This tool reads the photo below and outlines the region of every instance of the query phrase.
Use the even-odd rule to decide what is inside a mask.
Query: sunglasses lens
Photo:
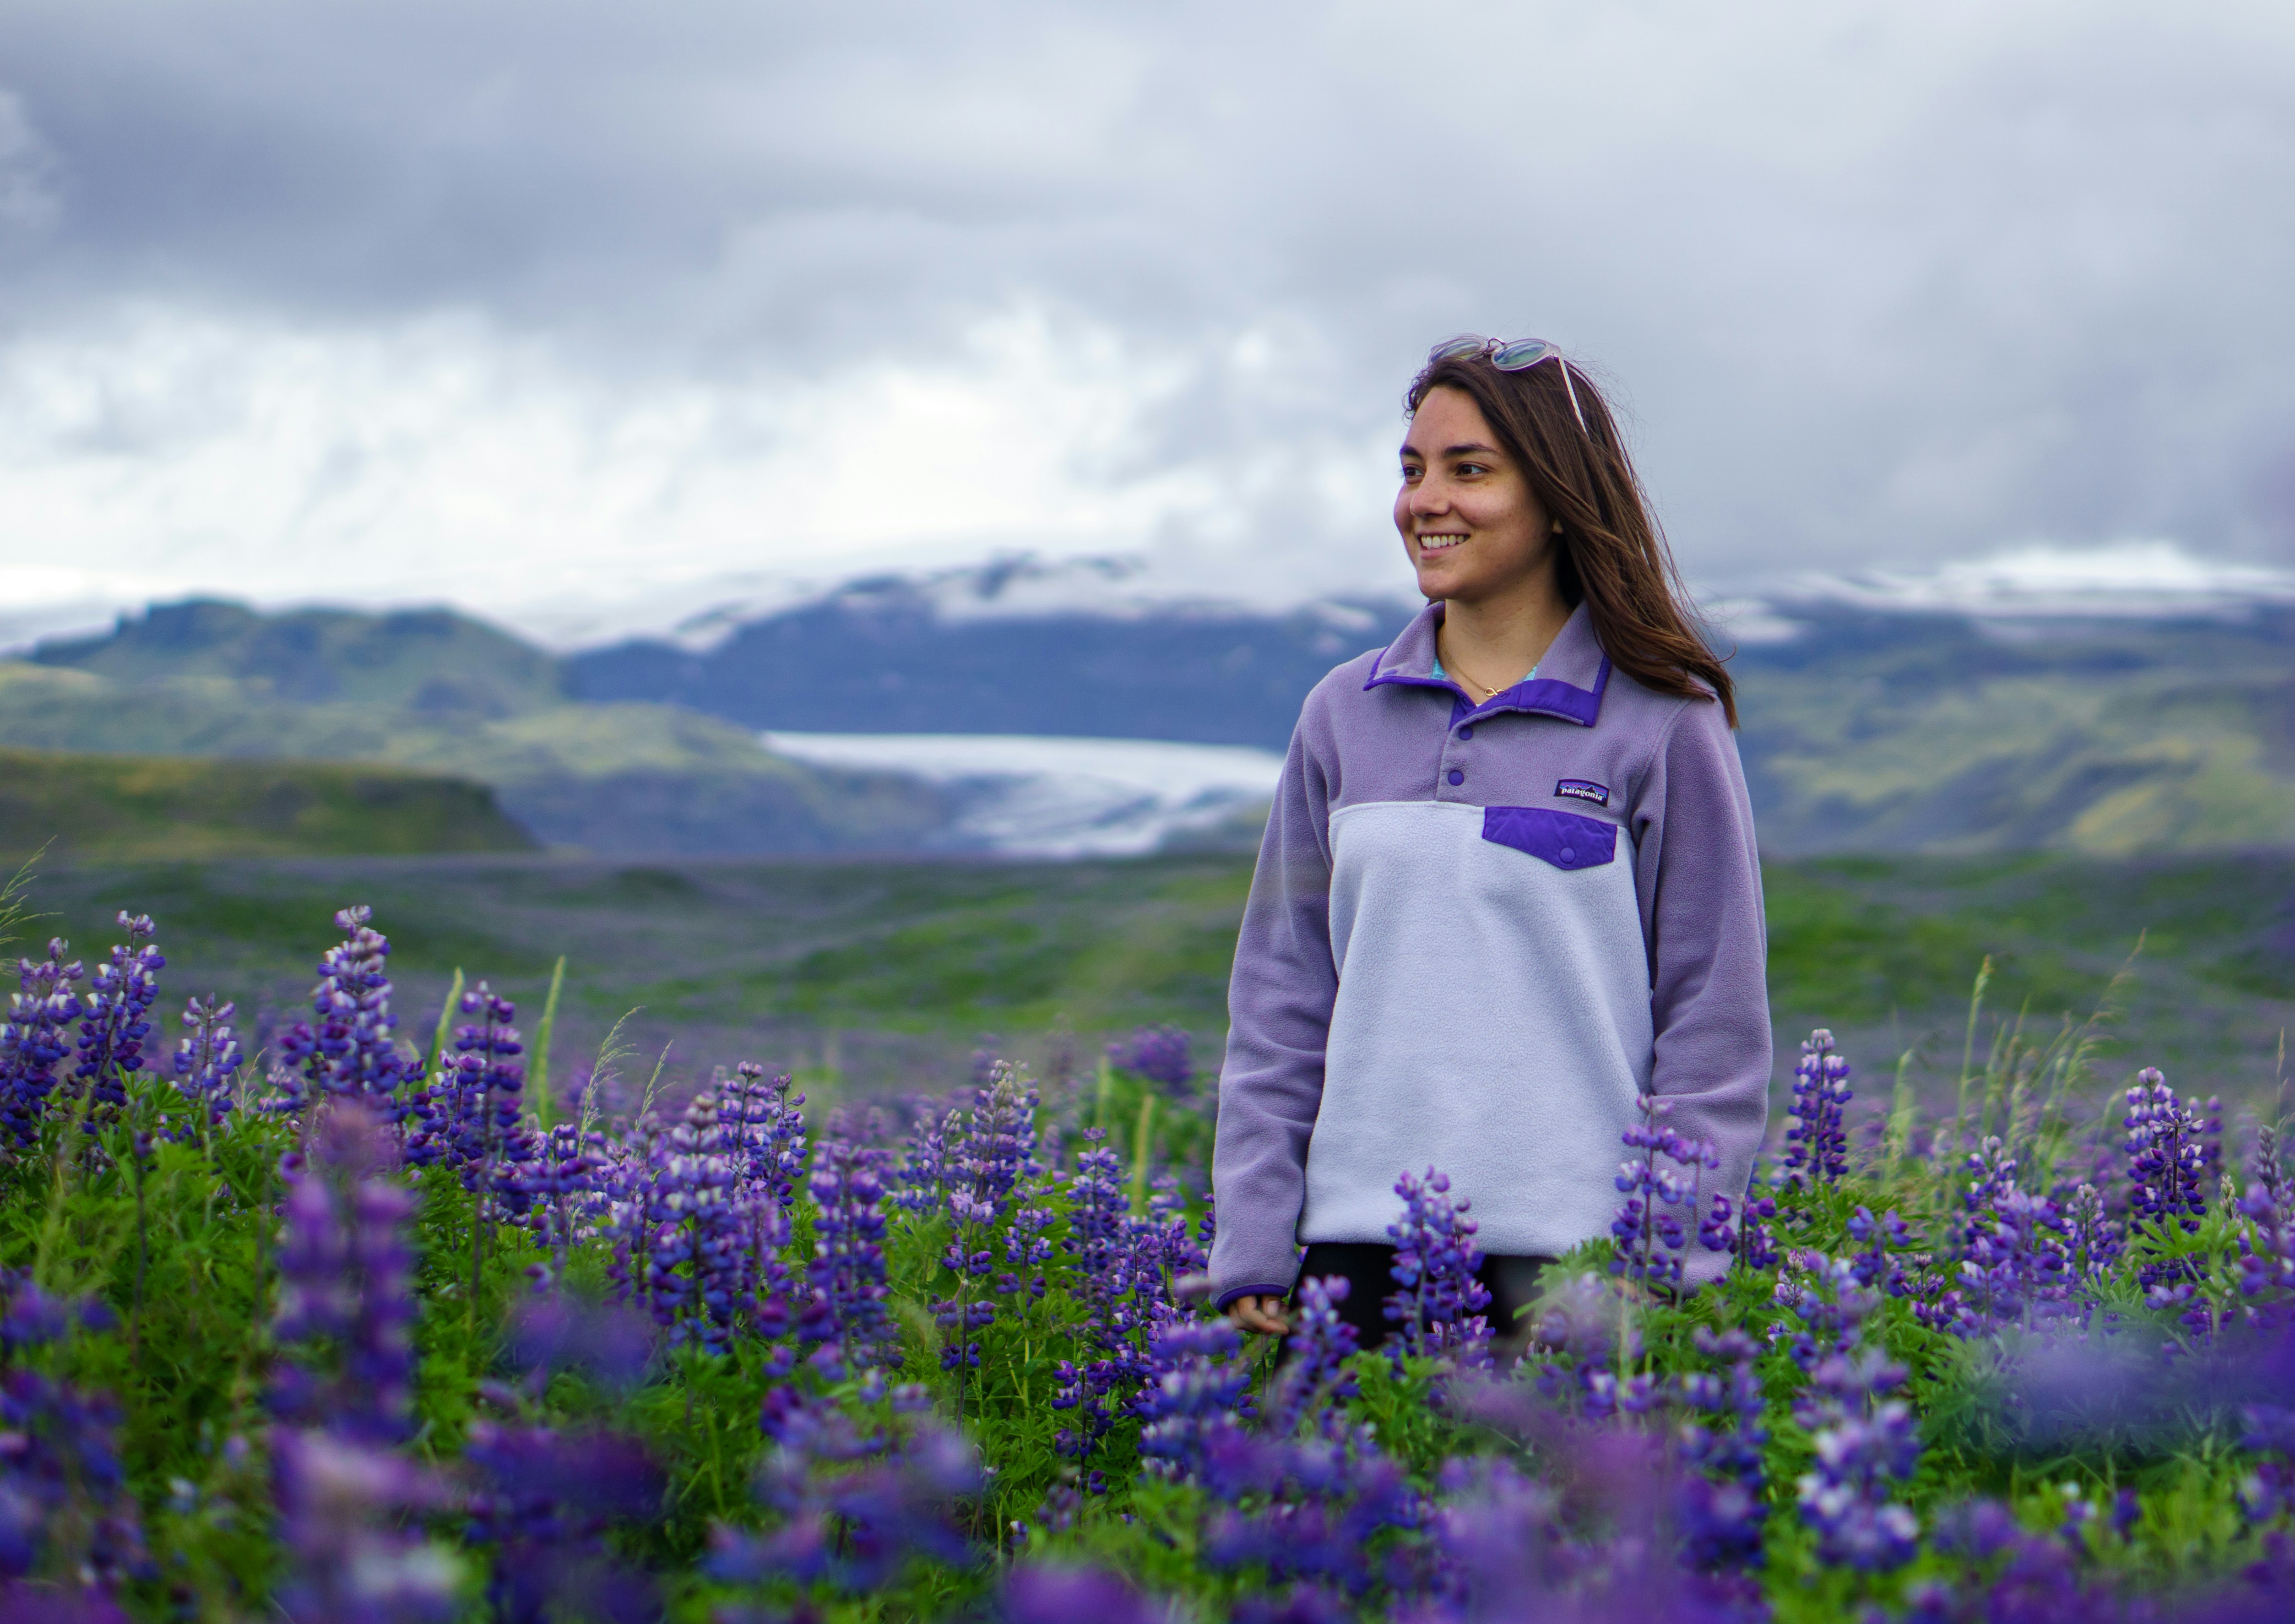
[[[1478,355],[1487,347],[1488,340],[1479,336],[1465,335],[1436,345],[1428,354],[1429,363]]]
[[[1512,371],[1525,370],[1548,357],[1558,355],[1557,347],[1543,340],[1531,339],[1507,346],[1498,350],[1492,357],[1492,363],[1499,370]]]

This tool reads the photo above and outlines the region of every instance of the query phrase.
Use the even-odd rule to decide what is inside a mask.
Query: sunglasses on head
[[[1428,355],[1428,363],[1477,355],[1486,356],[1493,366],[1503,371],[1523,371],[1548,359],[1555,360],[1564,380],[1566,395],[1581,431],[1590,433],[1574,392],[1569,366],[1556,346],[1548,341],[1533,339],[1510,342],[1469,334],[1448,340],[1433,347]]]

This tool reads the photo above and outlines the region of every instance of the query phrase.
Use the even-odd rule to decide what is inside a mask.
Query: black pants
[[[1339,1275],[1350,1283],[1347,1298],[1335,1307],[1341,1318],[1357,1329],[1359,1348],[1368,1350],[1381,1346],[1393,1327],[1384,1316],[1384,1301],[1398,1289],[1390,1273],[1396,1248],[1387,1245],[1365,1243],[1317,1243],[1309,1245],[1300,1272],[1301,1281]],[[1535,1299],[1540,1271],[1554,1260],[1546,1257],[1486,1255],[1475,1277],[1492,1299],[1483,1311],[1495,1340],[1521,1342],[1531,1329],[1527,1322],[1517,1324],[1517,1315]]]

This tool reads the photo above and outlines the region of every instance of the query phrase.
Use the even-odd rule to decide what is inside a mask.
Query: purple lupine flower
[[[1154,1340],[1151,1351],[1156,1374],[1135,1400],[1135,1412],[1145,1421],[1139,1445],[1149,1473],[1169,1478],[1190,1478],[1205,1483],[1217,1496],[1226,1487],[1241,1455],[1251,1448],[1245,1424],[1253,1413],[1250,1371],[1241,1357],[1241,1334],[1224,1320],[1178,1322],[1165,1326]]]
[[[951,1235],[940,1261],[957,1277],[953,1293],[930,1304],[937,1323],[951,1334],[943,1342],[943,1368],[956,1372],[958,1419],[964,1417],[967,1371],[978,1366],[981,1349],[973,1334],[995,1322],[998,1306],[977,1294],[984,1291],[1013,1292],[1020,1287],[1019,1277],[1001,1269],[988,1240],[1021,1180],[1044,1171],[1035,1159],[1037,1090],[1013,1065],[997,1060],[992,1086],[963,1114],[952,1113],[944,1122],[939,1186]]]
[[[531,1202],[530,1219],[539,1242],[552,1259],[554,1275],[561,1278],[573,1245],[599,1235],[607,1204],[602,1178],[610,1162],[604,1134],[595,1130],[584,1130],[578,1122],[561,1122],[536,1139],[534,1159],[519,1166],[515,1175],[515,1193]]]
[[[1877,1219],[1862,1204],[1856,1208],[1846,1226],[1850,1236],[1866,1248],[1850,1258],[1851,1273],[1858,1286],[1896,1297],[1907,1294],[1907,1287],[1903,1264],[1896,1255],[1911,1247],[1912,1236],[1907,1225],[1892,1208]]]
[[[886,1306],[888,1289],[883,1242],[886,1225],[881,1208],[888,1155],[885,1150],[837,1137],[821,1142],[808,1184],[814,1204],[815,1255],[805,1269],[809,1295],[799,1313],[799,1332],[805,1340],[835,1346],[840,1365],[854,1369],[898,1368],[901,1359],[898,1334]]]
[[[2241,1416],[2245,1425],[2240,1447],[2260,1457],[2241,1482],[2238,1494],[2242,1508],[2251,1523],[2269,1523],[2283,1513],[2295,1510],[2295,1410],[2278,1404],[2261,1403],[2243,1407]]]
[[[1383,1530],[1416,1528],[1424,1521],[1425,1506],[1401,1467],[1376,1449],[1371,1428],[1333,1425],[1322,1435],[1283,1442],[1253,1439],[1245,1445],[1242,1460],[1220,1464],[1205,1486],[1226,1503],[1206,1522],[1200,1559],[1213,1568],[1261,1567],[1274,1582],[1299,1581],[1331,1598],[1362,1595],[1381,1577],[1372,1541]],[[1252,1504],[1237,1504],[1237,1490],[1252,1490]]]
[[[2205,1167],[2207,1153],[2200,1124],[2188,1106],[2182,1105],[2157,1067],[2139,1071],[2136,1085],[2127,1091],[2126,1142],[2134,1217],[2141,1223],[2178,1223],[2186,1233],[2196,1233],[2208,1207]]]
[[[1738,1267],[1758,1271],[1775,1269],[1781,1254],[1774,1227],[1778,1211],[1775,1196],[1752,1196],[1750,1192],[1740,1219],[1736,1253]]]
[[[2218,1189],[2226,1170],[2223,1144],[2224,1130],[2222,1102],[2219,1097],[2209,1096],[2196,1114],[2198,1136],[2201,1147],[2200,1183],[2204,1190]]]
[[[1442,1498],[1430,1518],[1432,1589],[1425,1602],[1396,1610],[1397,1624],[1514,1624],[1520,1620],[1635,1620],[1637,1624],[1745,1624],[1768,1615],[1757,1598],[1736,1576],[1695,1573],[1657,1557],[1670,1541],[1662,1515],[1678,1499],[1662,1454],[1653,1440],[1631,1430],[1604,1427],[1560,1429],[1541,1440],[1545,1449],[1564,1464],[1562,1472],[1529,1476],[1506,1457],[1459,1458],[1446,1464],[1438,1481]]]
[[[1735,1205],[1726,1195],[1717,1193],[1712,1196],[1708,1212],[1700,1220],[1698,1234],[1699,1245],[1706,1251],[1735,1255],[1738,1249],[1738,1232],[1734,1223]]]
[[[13,1599],[8,1582],[43,1570],[61,1577],[63,1585],[50,1595],[102,1604],[125,1579],[150,1573],[137,1505],[127,1490],[116,1442],[120,1416],[112,1400],[16,1364],[20,1354],[63,1338],[76,1322],[98,1329],[110,1323],[100,1305],[61,1300],[40,1291],[26,1270],[0,1269],[0,1599]]]
[[[650,1320],[626,1308],[581,1302],[559,1293],[529,1297],[512,1309],[506,1354],[514,1366],[536,1372],[536,1386],[546,1389],[550,1372],[560,1369],[574,1370],[609,1388],[626,1388],[640,1381],[653,1354],[657,1336]]]
[[[1786,1341],[1789,1356],[1804,1373],[1812,1373],[1822,1359],[1834,1353],[1853,1350],[1862,1334],[1863,1324],[1880,1308],[1882,1294],[1858,1285],[1856,1264],[1850,1259],[1831,1257],[1819,1251],[1795,1253],[1790,1269],[1783,1270],[1773,1291],[1773,1302],[1800,1322],[1799,1330],[1790,1329],[1782,1320],[1768,1327],[1770,1342]]]
[[[1768,1434],[1761,1424],[1764,1389],[1752,1367],[1759,1347],[1748,1334],[1735,1329],[1718,1334],[1701,1326],[1694,1334],[1694,1345],[1704,1358],[1728,1362],[1727,1371],[1687,1373],[1678,1382],[1679,1400],[1693,1417],[1681,1424],[1676,1436],[1682,1461],[1694,1473],[1681,1479],[1676,1503],[1687,1560],[1695,1568],[1736,1571],[1760,1565],[1763,1559],[1763,1528],[1768,1514],[1764,1450]]]
[[[1139,1027],[1127,1036],[1109,1043],[1106,1051],[1111,1065],[1148,1080],[1171,1094],[1184,1094],[1195,1077],[1188,1034],[1179,1027],[1168,1024]]]
[[[2283,1207],[2284,1184],[2275,1187],[2258,1179],[2237,1202],[2236,1210],[2249,1223],[2240,1235],[2239,1290],[2247,1305],[2250,1320],[2258,1324],[2276,1324],[2283,1305],[2295,1298],[2295,1215]]]
[[[1468,1457],[1446,1462],[1440,1481],[1442,1498],[1428,1521],[1435,1562],[1434,1593],[1427,1605],[1399,1613],[1409,1624],[1502,1624],[1549,1611],[1557,1617],[1573,1616],[1553,1593],[1565,1586],[1572,1569],[1561,1498],[1552,1481],[1527,1476],[1505,1457]]]
[[[1008,1295],[1025,1291],[1031,1300],[1042,1301],[1049,1287],[1047,1277],[1037,1270],[1051,1258],[1057,1246],[1049,1233],[1059,1215],[1049,1206],[1038,1204],[1021,1204],[1011,1207],[1004,1232],[1000,1261],[1011,1267],[998,1271],[994,1278],[996,1291]]]
[[[262,1092],[250,1100],[250,1108],[269,1117],[298,1118],[310,1106],[313,1098],[309,1082],[303,1075],[281,1064],[273,1064],[265,1075]],[[409,1150],[413,1149],[413,1140],[409,1138]],[[411,1154],[408,1158],[410,1165],[414,1163]]]
[[[93,1329],[102,1328],[101,1306],[61,1299],[41,1290],[33,1280],[29,1270],[0,1269],[0,1367],[12,1363],[20,1352],[58,1341],[69,1334],[76,1318]]]
[[[960,1435],[916,1417],[906,1438],[858,1436],[842,1415],[820,1412],[780,1388],[767,1398],[768,1431],[777,1446],[756,1477],[759,1498],[780,1517],[780,1527],[762,1536],[718,1525],[703,1571],[720,1581],[745,1584],[783,1576],[805,1586],[822,1582],[849,1594],[881,1589],[918,1558],[959,1563],[971,1554],[956,1520],[959,1501],[978,1490],[983,1478],[976,1452]],[[926,1401],[918,1391],[905,1407],[896,1388],[895,1405],[912,1412]],[[821,1470],[865,1461],[857,1470]]]
[[[401,1232],[414,1206],[410,1193],[391,1179],[396,1146],[374,1108],[354,1096],[336,1102],[323,1115],[308,1154],[282,1159],[287,1181],[275,1335],[287,1350],[273,1374],[271,1404],[284,1424],[271,1430],[274,1493],[290,1571],[278,1600],[290,1614],[385,1624],[446,1618],[456,1605],[459,1578],[453,1557],[404,1530],[405,1515],[445,1503],[444,1487],[390,1449],[410,1431],[412,1259]]]
[[[1817,1454],[1815,1467],[1798,1480],[1797,1491],[1803,1519],[1817,1534],[1819,1561],[1866,1572],[1884,1572],[1903,1565],[1915,1555],[1919,1530],[1915,1514],[1891,1498],[1893,1485],[1909,1481],[1917,1464],[1921,1447],[1907,1403],[1886,1396],[1903,1384],[1907,1373],[1875,1350],[1853,1357],[1848,1352],[1827,1353],[1811,1371],[1811,1384],[1795,1404],[1795,1417],[1812,1434]]]
[[[992,1084],[961,1120],[961,1132],[948,1144],[948,1207],[959,1223],[992,1223],[1022,1179],[1043,1171],[1035,1161],[1037,1090],[1009,1062],[998,1061]]]
[[[1192,1230],[1187,1217],[1186,1202],[1175,1176],[1164,1172],[1149,1181],[1146,1212],[1126,1218],[1127,1235],[1135,1266],[1142,1274],[1142,1289],[1152,1287],[1151,1299],[1165,1302],[1176,1302],[1179,1282],[1207,1267],[1211,1220],[1209,1210]]]
[[[2258,1128],[2252,1174],[2254,1182],[2277,1203],[2284,1203],[2289,1194],[2289,1180],[2277,1127],[2266,1122]]]
[[[952,1109],[935,1118],[931,1110],[919,1110],[915,1130],[907,1140],[894,1177],[899,1187],[892,1197],[894,1205],[915,1213],[939,1210],[946,1199],[948,1174],[947,1143],[960,1131],[961,1112]]]
[[[313,996],[313,1021],[298,1021],[280,1037],[280,1050],[288,1065],[302,1071],[307,1098],[323,1094],[355,1098],[388,1122],[397,1122],[404,1114],[403,1089],[410,1078],[408,1065],[395,1044],[396,1018],[388,1007],[393,988],[384,970],[390,943],[371,926],[372,908],[359,904],[338,911],[333,921],[348,937],[323,956]]]
[[[491,1197],[504,1171],[504,1150],[517,1135],[523,1118],[522,1092],[525,1076],[522,1036],[514,1024],[515,1005],[494,993],[483,980],[461,998],[461,1012],[480,1017],[455,1028],[452,1055],[442,1069],[441,1111],[434,1129],[441,1148],[434,1151],[426,1142],[425,1155],[454,1168],[466,1189]]]
[[[766,1189],[741,1187],[747,1154],[721,1122],[715,1094],[706,1089],[690,1101],[675,1126],[649,1131],[645,1181],[618,1242],[625,1258],[633,1245],[643,1250],[641,1299],[675,1346],[691,1343],[715,1356],[729,1351],[733,1333],[745,1321],[767,1338],[781,1335],[789,1325],[786,1267],[778,1255],[788,1235],[788,1216]]]
[[[212,998],[204,1001],[195,997],[188,1000],[182,1020],[192,1034],[182,1040],[172,1067],[178,1089],[193,1103],[204,1128],[212,1130],[235,1107],[236,1074],[245,1060],[231,1023],[235,1015],[235,1004]]]
[[[1079,1364],[1065,1360],[1057,1363],[1053,1409],[1074,1412],[1076,1426],[1061,1428],[1055,1440],[1056,1451],[1078,1464],[1087,1491],[1102,1492],[1104,1481],[1090,1458],[1154,1368],[1147,1352],[1148,1317],[1142,1310],[1121,1163],[1115,1153],[1103,1147],[1104,1130],[1095,1127],[1083,1133],[1088,1147],[1077,1156],[1075,1173],[1068,1179],[1069,1229],[1065,1244],[1074,1262],[1074,1292],[1086,1307],[1082,1336],[1096,1356]]]
[[[1621,1288],[1590,1272],[1577,1276],[1548,1297],[1533,1337],[1533,1346],[1550,1357],[1542,1362],[1537,1388],[1547,1400],[1600,1420],[1615,1413],[1618,1404],[1616,1369],[1638,1359],[1643,1350],[1639,1330],[1621,1310]]]
[[[727,1130],[728,1152],[742,1159],[740,1172],[743,1182],[763,1188],[784,1211],[791,1204],[796,1180],[807,1163],[807,1145],[803,1112],[805,1096],[789,1093],[793,1080],[786,1074],[767,1078],[763,1066],[752,1062],[740,1062],[732,1079],[717,1086],[720,1120]]]
[[[2078,1183],[2062,1204],[2066,1253],[2070,1270],[2077,1282],[2093,1285],[2110,1270],[2122,1254],[2124,1245],[2119,1227],[2108,1214],[2104,1197],[2092,1183]]]
[[[1846,1106],[1854,1095],[1848,1083],[1850,1068],[1845,1057],[1836,1051],[1833,1033],[1820,1027],[1801,1046],[1801,1057],[1796,1067],[1784,1165],[1788,1187],[1836,1183],[1847,1171]]]
[[[1356,1352],[1357,1330],[1339,1316],[1336,1305],[1345,1301],[1351,1288],[1344,1276],[1302,1280],[1296,1293],[1293,1328],[1286,1341],[1288,1361],[1274,1380],[1266,1422],[1268,1433],[1279,1438],[1291,1437],[1310,1416],[1329,1417],[1343,1413],[1337,1408],[1359,1391],[1345,1362]]]
[[[442,1546],[422,1542],[404,1526],[410,1515],[441,1508],[450,1498],[438,1479],[388,1449],[364,1444],[323,1428],[277,1428],[273,1429],[272,1449],[280,1538],[289,1558],[289,1572],[274,1600],[284,1616],[347,1624],[441,1624],[460,1612],[460,1563]]]
[[[1622,1163],[1613,1184],[1625,1197],[1610,1227],[1619,1248],[1611,1263],[1612,1272],[1656,1288],[1678,1287],[1683,1275],[1682,1254],[1687,1241],[1681,1209],[1695,1216],[1703,1173],[1719,1166],[1719,1155],[1707,1142],[1689,1139],[1658,1122],[1666,1103],[1646,1096],[1640,1100],[1641,1118],[1623,1130],[1621,1140],[1629,1148],[1645,1153]]]
[[[1385,1231],[1397,1246],[1390,1274],[1398,1288],[1384,1300],[1384,1317],[1397,1327],[1396,1354],[1454,1354],[1469,1367],[1487,1363],[1490,1329],[1482,1312],[1491,1297],[1475,1277],[1483,1259],[1472,1239],[1478,1225],[1466,1215],[1470,1204],[1466,1198],[1451,1201],[1448,1176],[1430,1167],[1423,1179],[1405,1172],[1393,1187],[1404,1203],[1404,1212]]]
[[[1150,1473],[1197,1482],[1221,1507],[1202,1532],[1201,1560],[1213,1568],[1262,1567],[1276,1584],[1299,1580],[1315,1595],[1361,1595],[1378,1577],[1371,1543],[1382,1529],[1417,1527],[1425,1509],[1401,1468],[1378,1450],[1371,1428],[1350,1424],[1340,1401],[1351,1388],[1340,1366],[1353,1346],[1352,1329],[1338,1320],[1324,1281],[1303,1284],[1301,1323],[1265,1428],[1253,1429],[1249,1365],[1239,1356],[1240,1335],[1226,1320],[1166,1322],[1152,1342],[1157,1375],[1136,1402],[1145,1421],[1139,1445]]]
[[[156,931],[150,916],[132,916],[122,910],[117,921],[136,945],[116,944],[93,977],[82,1009],[71,1085],[75,1093],[86,1089],[92,1106],[121,1107],[126,1104],[125,1076],[142,1069],[142,1041],[150,1032],[149,1011],[157,996],[157,972],[167,961],[148,940]]]
[[[1977,1324],[2010,1322],[2061,1306],[2068,1300],[2073,1275],[2069,1246],[2070,1225],[2052,1201],[2018,1187],[2016,1162],[1996,1136],[1986,1138],[1966,1161],[1970,1179],[1963,1190],[1964,1218],[1956,1233],[1955,1254],[1962,1296],[1969,1313],[1962,1318],[1964,1334],[1970,1315]]]
[[[71,1049],[64,1029],[82,1013],[82,1005],[72,987],[86,974],[80,961],[67,959],[68,945],[62,939],[51,939],[45,960],[19,959],[20,991],[12,997],[8,1020],[0,1028],[0,1124],[20,1147],[35,1143],[48,1100],[58,1084],[57,1065]]]
[[[274,1334],[282,1344],[300,1344],[274,1370],[274,1411],[290,1423],[324,1427],[346,1439],[379,1443],[396,1442],[408,1432],[413,1364],[409,1329],[412,1318],[412,1257],[401,1232],[415,1206],[411,1194],[389,1177],[396,1160],[391,1138],[361,1104],[345,1101],[325,1114],[307,1157],[290,1156],[282,1165],[287,1185],[278,1262],[281,1278]]]
[[[471,1427],[463,1457],[478,1482],[466,1504],[466,1538],[494,1555],[486,1598],[501,1624],[535,1624],[572,1612],[611,1621],[658,1619],[659,1603],[649,1579],[610,1557],[601,1538],[611,1522],[657,1514],[667,1481],[641,1442],[611,1433],[565,1434],[544,1427],[504,1427],[480,1421]]]
[[[1950,1508],[1939,1516],[1932,1546],[1956,1561],[1956,1582],[1932,1581],[1911,1591],[1907,1624],[1975,1624],[2125,1617],[2124,1598],[2113,1593],[2106,1581],[2087,1578],[2079,1568],[2085,1543],[2076,1537],[2042,1535],[2025,1530],[2013,1512],[1995,1500],[1981,1499]],[[2185,1607],[2181,1616],[2196,1616]]]
[[[1152,1606],[1126,1580],[1104,1570],[1029,1563],[1015,1567],[1005,1582],[1001,1601],[1006,1624],[1072,1624],[1087,1620],[1095,1624],[1162,1624],[1167,1615],[1163,1609]]]

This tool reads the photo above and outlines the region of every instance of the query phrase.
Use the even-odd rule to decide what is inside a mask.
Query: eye
[[[1455,465],[1457,472],[1461,475],[1471,476],[1483,474],[1491,471],[1487,466],[1478,462],[1466,461]]]

